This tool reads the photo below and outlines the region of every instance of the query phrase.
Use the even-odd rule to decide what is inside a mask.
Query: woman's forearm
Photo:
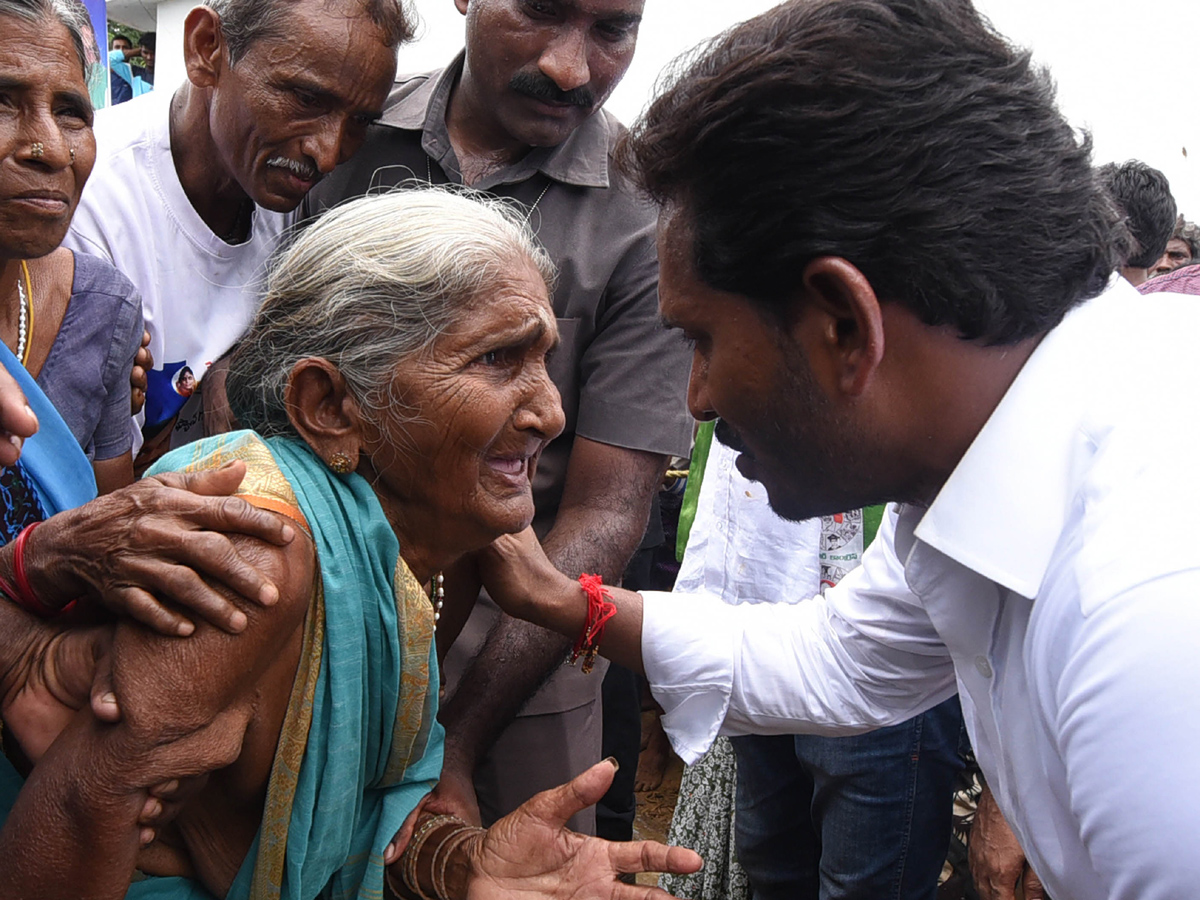
[[[144,790],[122,789],[120,773],[112,767],[108,754],[95,751],[102,743],[99,732],[103,727],[86,710],[78,714],[27,779],[0,833],[0,894],[0,900],[57,900],[68,897],[90,900],[119,900],[127,892],[139,849],[138,817],[147,796]]]
[[[0,592],[0,710],[2,710],[4,701],[23,686],[29,657],[35,643],[40,623]]]

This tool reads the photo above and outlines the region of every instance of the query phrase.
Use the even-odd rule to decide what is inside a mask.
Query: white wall
[[[155,91],[167,90],[174,91],[186,78],[182,52],[183,40],[183,23],[187,13],[198,3],[193,0],[164,0],[156,5],[156,28]]]

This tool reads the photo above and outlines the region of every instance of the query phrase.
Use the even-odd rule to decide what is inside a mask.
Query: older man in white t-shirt
[[[259,0],[219,0],[193,9],[185,19],[184,52],[188,81],[173,93],[161,90],[96,114],[97,161],[65,242],[73,249],[106,257],[133,281],[142,295],[155,368],[148,373],[144,433],[151,446],[162,450],[203,436],[206,406],[211,430],[221,430],[225,423],[221,369],[209,370],[245,331],[258,305],[258,288],[268,260],[309,188],[359,148],[369,123],[380,115],[395,72],[396,47],[412,34],[402,3],[388,0],[366,6],[365,0],[307,0],[274,4],[273,16],[263,16]]]

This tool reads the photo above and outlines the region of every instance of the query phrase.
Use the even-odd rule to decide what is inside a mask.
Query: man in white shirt
[[[412,34],[400,0],[216,0],[192,10],[185,19],[184,52],[188,81],[174,93],[160,90],[96,115],[97,160],[65,243],[75,250],[107,257],[135,283],[142,296],[155,367],[148,375],[144,432],[163,449],[203,437],[202,419],[207,405],[211,419],[220,419],[212,401],[223,397],[217,368],[206,386],[208,371],[243,333],[258,305],[259,282],[268,259],[309,188],[359,148],[369,123],[380,115],[395,73],[397,46]],[[199,391],[180,385],[189,368]]]
[[[1087,149],[1055,107],[1049,78],[984,24],[968,3],[939,0],[813,0],[784,4],[724,35],[687,66],[634,130],[628,150],[644,185],[660,202],[660,311],[696,343],[688,401],[698,418],[722,417],[740,437],[739,470],[766,485],[773,509],[794,520],[888,500],[894,502],[860,568],[808,603],[729,606],[710,597],[612,592],[619,608],[600,640],[605,653],[625,666],[644,667],[680,755],[693,760],[718,733],[852,733],[900,721],[958,692],[980,767],[1037,873],[1055,900],[1158,900],[1194,896],[1200,878],[1196,687],[1200,680],[1200,544],[1177,514],[1200,506],[1200,479],[1195,474],[1200,378],[1194,344],[1200,313],[1192,298],[1142,295],[1110,275],[1123,254],[1117,213],[1095,179]],[[490,594],[509,611],[577,636],[589,614],[580,590],[534,556],[531,539],[502,541],[485,563]]]

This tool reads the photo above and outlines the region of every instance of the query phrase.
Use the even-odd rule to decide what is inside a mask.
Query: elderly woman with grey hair
[[[187,640],[166,638],[122,620],[111,642],[111,683],[122,712],[119,724],[101,724],[87,707],[69,718],[18,794],[0,841],[0,853],[13,862],[0,877],[0,896],[130,898],[380,897],[385,890],[418,898],[541,896],[647,898],[664,892],[615,880],[618,873],[646,870],[692,871],[700,865],[695,853],[652,843],[613,844],[565,831],[566,818],[604,794],[614,769],[604,761],[557,790],[542,794],[487,830],[419,810],[440,771],[442,732],[436,720],[439,681],[434,641],[444,567],[532,521],[531,479],[541,450],[563,428],[563,414],[545,362],[559,338],[547,293],[553,267],[517,213],[503,205],[435,189],[364,198],[334,210],[305,231],[274,264],[257,319],[233,355],[227,390],[237,418],[253,429],[207,439],[163,457],[158,468],[194,474],[242,460],[249,470],[238,495],[290,523],[300,535],[286,547],[237,537],[238,548],[280,585],[280,597],[272,606],[241,605],[250,625],[236,638],[201,623]],[[73,852],[55,860],[6,852],[16,846],[38,846],[65,830]],[[87,679],[87,667],[49,652],[45,684]]]

